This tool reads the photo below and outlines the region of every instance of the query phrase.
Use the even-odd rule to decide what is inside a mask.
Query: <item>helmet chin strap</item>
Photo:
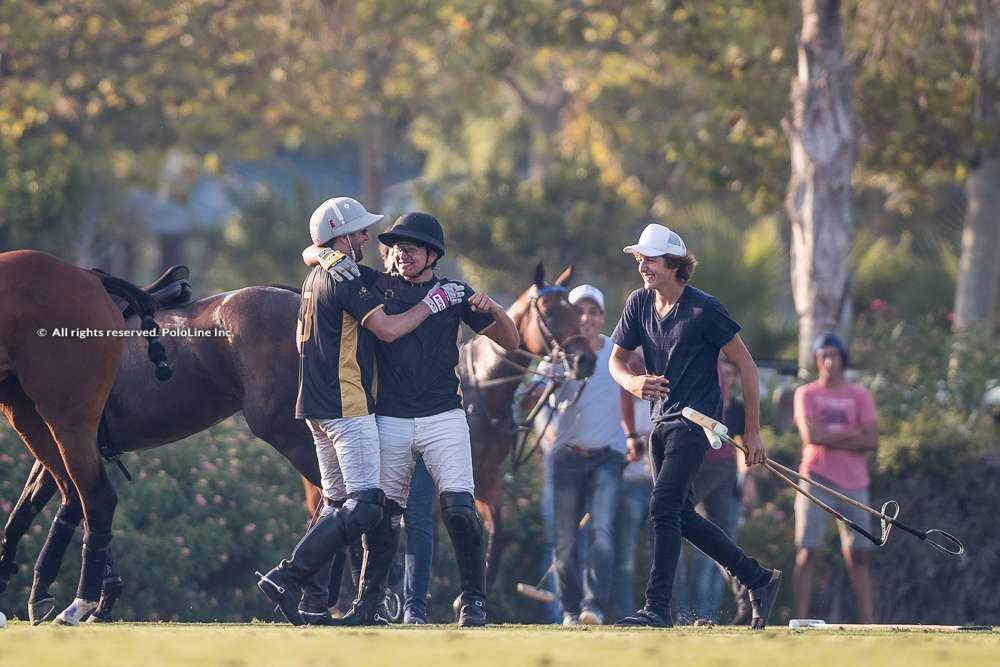
[[[349,248],[351,252],[351,259],[356,262],[360,260],[357,251],[354,246],[352,242],[349,234],[345,235]]]

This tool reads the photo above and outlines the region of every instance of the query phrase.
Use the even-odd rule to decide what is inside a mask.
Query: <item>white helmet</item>
[[[336,197],[324,201],[312,214],[310,220],[310,235],[314,244],[320,246],[325,244],[336,237],[360,231],[373,225],[383,219],[384,215],[369,213],[361,203],[351,197]]]

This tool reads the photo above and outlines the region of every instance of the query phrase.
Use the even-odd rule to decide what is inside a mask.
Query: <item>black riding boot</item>
[[[464,627],[487,625],[487,618],[485,603],[485,544],[482,525],[478,514],[475,509],[473,495],[466,492],[442,492],[440,498],[442,516],[453,544],[462,586],[459,626]]]
[[[389,613],[385,606],[385,592],[389,575],[397,554],[400,536],[399,518],[402,508],[392,501],[387,501],[386,510],[378,525],[364,535],[364,559],[360,577],[358,595],[350,611],[341,619],[336,620],[333,624],[348,626],[373,625],[388,625],[390,621]]]
[[[290,559],[284,560],[266,574],[259,577],[258,586],[276,605],[289,622],[295,625],[301,625],[305,622],[298,609],[303,587],[319,569],[329,570],[329,562],[335,552],[339,551],[381,518],[385,495],[378,488],[353,493],[345,505],[333,513],[321,517],[307,532],[296,546]]]

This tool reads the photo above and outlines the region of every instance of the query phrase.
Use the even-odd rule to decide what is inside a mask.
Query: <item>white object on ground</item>
[[[0,612],[0,628],[1,628],[5,627],[7,623],[7,619],[3,612]]]
[[[820,619],[791,619],[788,624],[789,628],[811,628],[825,626],[826,622]]]

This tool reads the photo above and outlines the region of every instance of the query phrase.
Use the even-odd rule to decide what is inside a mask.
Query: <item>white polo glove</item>
[[[438,313],[452,306],[461,304],[465,298],[465,287],[462,283],[448,282],[443,283],[439,282],[432,287],[422,300],[430,309],[432,314]]]
[[[331,277],[337,282],[348,281],[360,276],[360,272],[357,265],[350,257],[339,251],[329,248],[323,248],[319,253],[317,257],[319,265],[330,274]]]

